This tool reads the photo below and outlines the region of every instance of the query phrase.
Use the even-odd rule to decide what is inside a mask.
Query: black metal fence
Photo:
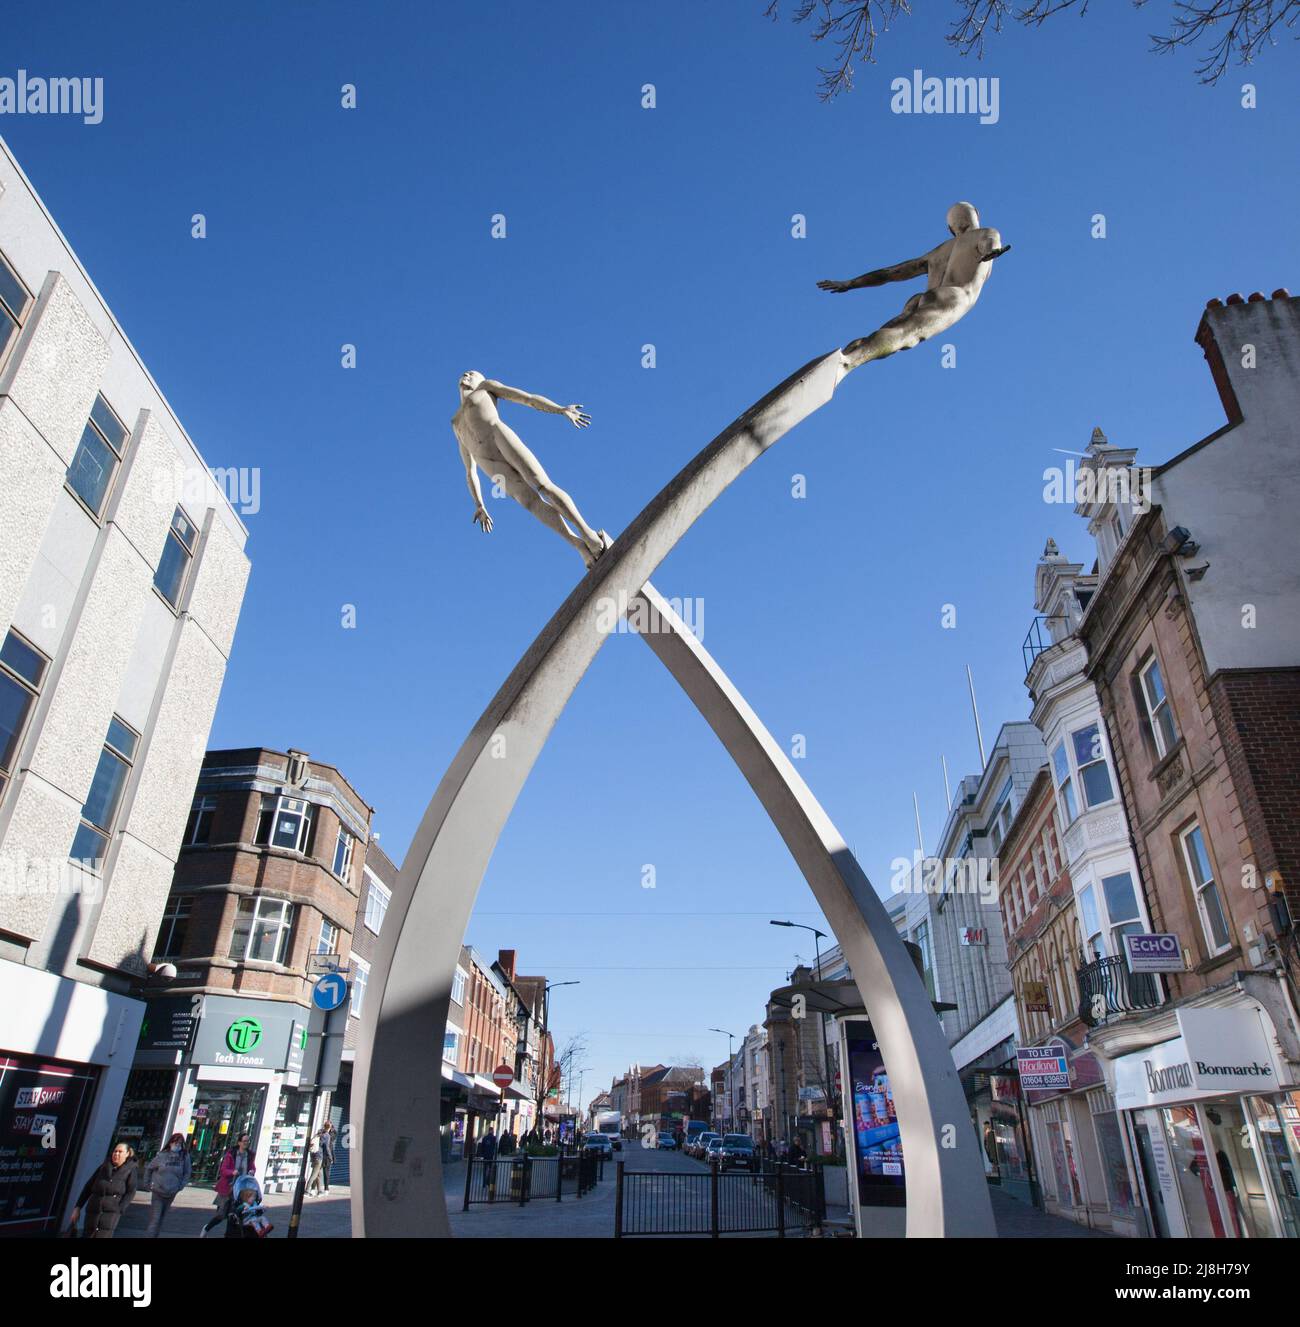
[[[674,1172],[628,1170],[622,1163],[618,1168],[615,1204],[615,1238],[644,1235],[711,1236],[751,1234],[802,1235],[823,1224],[825,1217],[824,1179],[819,1168],[802,1169],[762,1159],[754,1171],[722,1170],[715,1164],[706,1171]]]
[[[1122,957],[1110,956],[1084,963],[1076,970],[1080,995],[1079,1018],[1089,1026],[1097,1026],[1115,1015],[1158,1007],[1163,1001],[1160,979],[1152,974],[1129,972],[1126,960]]]
[[[514,1203],[521,1206],[531,1200],[548,1199],[562,1201],[564,1197],[581,1197],[592,1190],[603,1177],[605,1158],[595,1153],[566,1150],[558,1155],[537,1157],[518,1153],[503,1157],[467,1159],[463,1211],[473,1204],[496,1203]]]

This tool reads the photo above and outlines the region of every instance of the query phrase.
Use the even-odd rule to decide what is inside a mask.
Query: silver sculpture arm
[[[467,486],[475,503],[474,522],[481,525],[484,533],[490,533],[493,526],[492,519],[484,507],[476,463],[464,443],[459,443],[459,451],[465,467]]]
[[[835,293],[842,293],[854,289],[878,286],[890,282],[914,279],[927,273],[931,255],[927,254],[895,265],[870,271],[848,281],[823,280],[817,283],[819,289]]]
[[[481,385],[489,394],[500,399],[514,402],[545,413],[553,413],[565,415],[576,427],[583,428],[590,424],[590,416],[583,411],[581,405],[575,404],[563,406],[556,403],[543,396],[526,392],[506,385],[494,380],[485,380]]]

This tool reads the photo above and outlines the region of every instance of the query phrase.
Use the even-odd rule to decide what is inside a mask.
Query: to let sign
[[[1062,1047],[1049,1045],[1036,1047],[1018,1048],[1017,1053],[1017,1064],[1022,1088],[1028,1091],[1046,1091],[1066,1089],[1070,1087],[1069,1065],[1066,1050]]]
[[[1152,973],[1181,972],[1186,969],[1177,935],[1165,933],[1149,933],[1145,934],[1131,934],[1124,937],[1130,973]]]

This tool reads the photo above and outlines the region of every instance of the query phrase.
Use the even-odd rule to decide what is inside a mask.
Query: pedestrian
[[[119,1141],[112,1149],[107,1160],[95,1170],[87,1180],[71,1214],[71,1227],[75,1230],[83,1207],[86,1214],[84,1232],[85,1238],[112,1239],[120,1217],[132,1201],[137,1188],[137,1165],[133,1151],[127,1143]]]
[[[320,1133],[321,1164],[324,1192],[329,1193],[331,1169],[335,1158],[335,1131],[331,1122],[327,1119],[322,1126]]]
[[[178,1132],[173,1134],[166,1145],[145,1165],[144,1182],[150,1193],[150,1220],[145,1234],[145,1238],[158,1238],[163,1220],[176,1196],[191,1180],[192,1164],[183,1135]]]
[[[307,1196],[314,1196],[321,1191],[321,1175],[323,1160],[323,1154],[321,1144],[321,1132],[319,1131],[311,1137],[309,1144],[309,1176],[306,1192]]]
[[[516,1149],[516,1141],[514,1136],[510,1131],[503,1131],[498,1150],[498,1156],[508,1156],[513,1154]]]
[[[205,1237],[213,1229],[225,1221],[229,1213],[235,1180],[245,1175],[254,1175],[256,1169],[255,1160],[251,1149],[249,1133],[242,1133],[237,1137],[236,1145],[225,1153],[220,1164],[216,1186],[215,1205],[217,1209],[216,1215],[201,1229],[200,1237]]]
[[[790,1143],[787,1155],[787,1159],[791,1165],[802,1166],[806,1156],[805,1152],[797,1138]]]
[[[490,1127],[486,1134],[480,1139],[477,1149],[477,1156],[484,1161],[493,1161],[497,1153],[497,1140],[494,1132]]]

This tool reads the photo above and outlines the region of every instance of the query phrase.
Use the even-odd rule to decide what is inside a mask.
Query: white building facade
[[[35,1164],[30,1149],[0,1147],[0,1233],[48,1230],[93,1167],[104,1159],[145,1008],[134,996],[145,978],[240,612],[249,567],[245,527],[7,148],[0,141],[0,1010],[0,1107],[54,1142]]]

